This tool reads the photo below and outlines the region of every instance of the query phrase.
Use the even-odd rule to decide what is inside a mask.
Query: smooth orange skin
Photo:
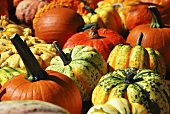
[[[22,75],[15,76],[6,82],[2,87],[0,91],[0,99],[1,101],[14,100],[40,100],[52,103],[62,107],[66,109],[72,114],[81,114],[82,108],[82,101],[80,93],[77,87],[73,81],[71,79],[64,75],[60,73],[50,70],[46,71],[48,74],[47,79],[43,80],[35,81],[36,82],[31,82],[24,78],[25,74],[20,74]]]
[[[63,48],[63,49],[66,48],[72,48],[76,46],[77,45],[84,45],[93,47],[99,51],[102,55],[106,62],[111,51],[116,45],[122,43],[120,44],[125,44],[125,40],[121,35],[116,32],[109,29],[101,28],[98,30],[99,37],[97,38],[91,39],[89,36],[89,31],[81,32],[78,33],[71,36],[64,45]]]

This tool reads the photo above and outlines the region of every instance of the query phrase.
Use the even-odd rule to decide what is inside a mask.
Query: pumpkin
[[[32,35],[32,30],[30,28],[26,28],[19,25],[9,19],[6,15],[2,15],[0,18],[0,40],[1,38],[5,39],[9,39],[12,34],[16,33],[20,35],[21,36],[25,36],[23,35],[27,36]]]
[[[59,106],[66,109],[67,110],[71,113],[74,114],[80,114],[82,109],[82,101],[80,93],[75,83],[69,78],[63,74],[60,73],[55,71],[49,70],[43,70],[34,56],[31,51],[19,36],[18,34],[14,34],[10,38],[15,47],[23,61],[27,69],[27,73],[22,74],[15,76],[10,79],[4,84],[0,90],[0,99],[1,101],[20,100],[36,100],[45,101]]]
[[[55,57],[51,59],[50,65],[45,69],[48,70],[53,70],[62,73],[66,75],[74,81],[79,89],[83,102],[87,102],[90,101],[92,91],[98,82],[102,75],[106,74],[107,72],[107,65],[101,54],[94,48],[89,46],[82,45],[78,45],[73,48],[66,48],[62,50],[60,46],[59,46],[57,42],[55,42],[53,43],[56,48],[58,53],[59,53],[59,56],[55,56]]]
[[[67,8],[57,5],[57,3],[53,2],[51,2],[51,3],[42,8],[37,12],[33,21],[33,25],[35,32],[35,36],[36,36],[45,41],[48,43],[52,43],[53,41],[57,41],[61,47],[62,47],[69,37],[74,34],[77,33],[79,27],[83,26],[84,24],[84,22],[81,16],[75,11],[71,9]]]
[[[0,16],[3,15],[9,16],[8,9],[8,4],[7,0],[3,1],[5,0],[0,0]]]
[[[170,52],[166,50],[170,50],[170,29],[168,25],[162,23],[161,17],[159,12],[157,8],[153,6],[149,6],[149,10],[151,11],[152,17],[152,22],[149,24],[145,24],[137,26],[131,31],[127,37],[126,42],[130,44],[131,46],[135,46],[135,42],[136,42],[138,37],[137,37],[140,32],[144,33],[143,34],[143,39],[141,43],[141,46],[145,47],[149,47],[154,49],[155,50],[159,51],[161,55],[162,55],[166,65],[166,69],[168,73],[170,70],[170,59],[169,61]]]
[[[92,106],[88,111],[87,114],[100,114],[98,113],[103,114],[130,114],[130,106],[128,100],[124,98],[111,98],[110,100],[103,104],[97,105]],[[138,114],[140,114],[139,112]]]
[[[140,33],[138,40],[135,46],[133,47],[130,45],[126,45],[120,44],[116,45],[114,49],[111,52],[108,58],[107,62],[111,68],[111,69],[115,70],[119,69],[123,70],[128,67],[133,67],[141,69],[147,68],[152,70],[159,74],[163,79],[165,79],[166,73],[166,69],[165,62],[162,56],[158,51],[148,47],[149,48],[143,48],[145,47],[141,46],[141,41],[142,43],[144,36],[143,38],[143,33]]]
[[[24,68],[14,68],[7,66],[3,67],[1,67],[0,70],[0,85],[4,85],[6,82],[8,80],[14,76],[24,73],[26,73],[26,69]]]
[[[71,36],[66,42],[63,47],[63,49],[66,48],[72,48],[78,45],[85,45],[93,47],[100,52],[105,60],[106,62],[107,60],[109,55],[113,48],[118,44],[125,44],[125,41],[123,37],[118,33],[112,30],[104,28],[99,28],[98,30],[97,25],[93,25],[95,26],[92,26],[90,30],[85,31],[77,33]]]
[[[32,22],[34,18],[34,17],[38,10],[39,10],[43,7],[45,7],[43,6],[49,3],[43,0],[24,0],[20,2],[19,3],[16,8],[15,14],[17,18],[20,22],[25,24],[28,25],[32,26]]]
[[[27,46],[29,46],[32,52],[38,61],[41,67],[44,69],[48,66],[50,65],[50,61],[56,54],[55,48],[50,44],[46,44],[44,41],[39,39],[40,38],[29,36],[20,36],[25,43],[26,41]],[[15,68],[23,68],[25,67],[22,60],[19,55],[13,44],[12,45],[9,41],[9,44],[7,44],[3,43],[2,51],[1,49],[0,52],[0,57],[1,55],[0,62],[0,67],[7,66],[9,66]]]
[[[113,6],[109,5],[102,7],[101,8],[98,4],[98,7],[94,10],[88,6],[85,6],[86,9],[90,11],[91,12],[86,15],[82,16],[84,20],[85,23],[87,24],[95,22],[97,22],[101,28],[105,28],[113,30],[119,33],[120,33],[122,28],[122,24],[121,19],[118,13],[114,8]]]
[[[8,101],[0,102],[0,113],[3,114],[9,114],[10,111],[11,114],[15,114],[17,113],[22,114],[26,114],[30,113],[35,114],[41,113],[50,114],[59,114],[57,113],[64,114],[70,114],[67,110],[59,106],[55,105],[51,103],[46,102],[37,100],[16,100],[12,101]]]
[[[126,98],[130,104],[132,109],[136,112],[144,108],[146,108],[149,114],[169,114],[170,112],[170,101],[169,103],[170,95],[170,89],[163,79],[156,73],[152,70],[148,69],[137,69],[133,67],[129,67],[123,70],[116,70],[112,72],[107,73],[106,75],[102,76],[99,82],[93,91],[92,96],[92,101],[93,105],[98,105],[103,104],[110,100],[112,98],[118,97],[122,98]],[[141,107],[137,106],[138,104],[142,105]],[[133,110],[130,111],[133,112]]]

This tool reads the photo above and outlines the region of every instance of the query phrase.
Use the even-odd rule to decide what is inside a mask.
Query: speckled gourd
[[[90,100],[92,91],[98,82],[102,75],[106,74],[107,72],[107,65],[103,57],[95,48],[89,46],[79,45],[78,45],[73,48],[66,48],[62,50],[61,49],[61,48],[58,49],[56,48],[60,56],[56,56],[53,58],[52,59],[50,63],[50,67],[49,65],[46,70],[52,70],[57,71],[66,75],[72,79],[75,82],[79,89],[82,97],[83,101],[88,101]],[[57,41],[53,44],[57,45]],[[59,46],[54,46],[57,47]],[[63,58],[64,55],[64,60]]]
[[[102,76],[99,82],[93,91],[92,96],[92,101],[93,105],[97,105],[106,103],[109,99],[116,97],[126,98],[129,102],[132,108],[131,112],[142,109],[138,106],[136,109],[136,102],[146,108],[149,114],[169,114],[170,112],[170,91],[169,87],[161,77],[152,70],[148,69],[146,69],[126,68],[125,70],[116,70],[112,72],[107,73],[106,75]]]

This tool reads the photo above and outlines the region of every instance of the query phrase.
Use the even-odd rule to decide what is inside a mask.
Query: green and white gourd
[[[90,101],[91,97],[92,91],[99,81],[100,77],[107,73],[107,64],[102,56],[95,48],[88,46],[78,45],[72,49],[73,48],[66,48],[62,50],[58,47],[56,41],[54,44],[57,50],[60,55],[53,58],[50,63],[50,66],[47,67],[46,70],[52,70],[57,71],[66,75],[72,79],[75,82],[79,89],[82,97],[83,101]]]

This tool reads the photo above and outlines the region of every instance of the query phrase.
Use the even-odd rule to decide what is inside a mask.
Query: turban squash
[[[162,56],[158,51],[148,47],[146,48],[145,49],[142,45],[141,47],[141,43],[143,39],[143,33],[140,33],[138,40],[135,46],[133,48],[131,45],[125,44],[127,45],[120,44],[116,45],[114,49],[111,52],[108,58],[107,62],[109,66],[110,66],[112,70],[116,70],[119,69],[123,70],[128,67],[133,67],[142,69],[144,68],[151,69],[155,71],[155,73],[157,73],[164,79],[165,79],[166,73],[166,69],[165,62]]]
[[[149,9],[152,15],[152,22],[149,24],[145,24],[137,26],[131,31],[127,37],[126,42],[127,44],[128,42],[131,46],[135,46],[135,42],[137,41],[138,35],[141,31],[143,34],[143,38],[141,44],[141,46],[145,47],[149,47],[154,49],[155,50],[159,51],[161,55],[162,55],[166,65],[166,69],[168,73],[170,70],[170,62],[169,55],[170,57],[170,52],[166,50],[170,50],[170,30],[169,26],[170,25],[164,24],[162,20],[159,12],[157,8],[153,6],[150,6]]]
[[[66,42],[63,47],[63,49],[66,48],[72,48],[78,45],[84,45],[93,47],[100,52],[105,60],[106,62],[107,60],[109,55],[113,48],[118,44],[125,44],[125,39],[118,33],[117,32],[110,29],[102,28],[97,28],[97,25],[95,25],[91,27],[90,30],[85,31],[81,32],[79,32],[71,36]]]
[[[11,38],[11,40],[22,59],[27,69],[27,73],[22,74],[15,76],[10,79],[4,84],[0,90],[0,101],[21,100],[37,100],[49,102],[53,104],[57,105],[69,111],[70,113],[75,114],[80,114],[82,109],[82,101],[80,93],[75,83],[69,78],[63,74],[60,73],[55,71],[49,70],[43,70],[34,56],[29,48],[17,34],[14,34]]]
[[[62,47],[69,37],[74,34],[77,33],[79,27],[83,26],[84,24],[84,22],[81,16],[75,10],[58,5],[56,2],[51,2],[51,3],[47,5],[42,8],[37,12],[33,21],[33,27],[35,31],[35,36],[36,36],[48,43],[52,43],[53,41],[57,41],[61,47]]]
[[[56,48],[59,54],[59,56],[55,56],[51,61],[49,66],[45,69],[49,70],[53,70],[62,73],[66,75],[74,81],[78,87],[81,94],[81,96],[83,100],[83,102],[90,101],[92,91],[98,82],[102,75],[106,74],[107,72],[107,65],[101,54],[94,48],[89,46],[82,45],[78,45],[73,48],[66,48],[62,50],[61,49],[57,44],[58,43],[54,42],[54,45],[56,45]]]
[[[112,72],[107,73],[106,75],[102,76],[99,82],[93,91],[92,96],[92,102],[94,106],[97,105],[103,104],[110,100],[111,99],[116,97],[125,98],[127,99],[131,106],[131,114],[134,110],[132,109],[136,109],[137,112],[142,109],[145,108],[149,114],[169,114],[170,112],[170,101],[169,103],[170,95],[170,89],[163,79],[162,78],[152,70],[148,69],[137,69],[133,67],[129,67],[124,70],[116,70]],[[142,105],[141,107],[137,106],[135,106],[139,104]]]
[[[44,41],[39,39],[40,38],[29,36],[19,36],[23,39],[22,40],[26,42],[27,46],[29,46],[30,49],[36,58],[43,69],[45,69],[48,65],[49,67],[50,61],[56,54],[55,48],[50,44],[46,44]],[[7,42],[10,44],[5,43],[5,40],[3,44],[3,47],[1,47],[0,54],[1,58],[0,59],[0,67],[7,66],[9,66],[15,68],[23,68],[25,67],[22,60],[19,55],[13,44],[10,43],[12,42]]]

